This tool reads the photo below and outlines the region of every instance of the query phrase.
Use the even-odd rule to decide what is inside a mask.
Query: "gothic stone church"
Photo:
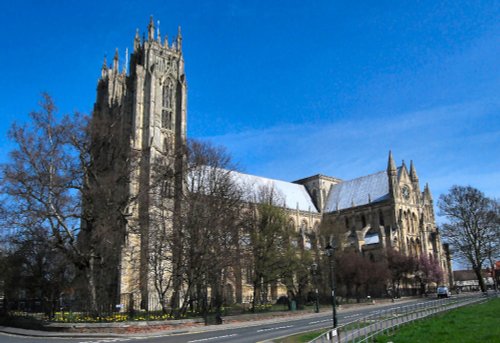
[[[142,38],[136,34],[128,73],[126,64],[120,71],[117,53],[111,66],[104,64],[97,88],[97,98],[94,110],[94,118],[113,119],[120,132],[119,143],[139,157],[139,161],[131,168],[122,164],[116,168],[129,168],[137,180],[117,189],[117,196],[139,197],[138,205],[131,207],[132,217],[137,218],[139,229],[131,229],[125,224],[115,232],[118,236],[119,252],[114,260],[116,265],[112,280],[116,301],[129,307],[144,301],[152,296],[144,263],[147,258],[147,242],[143,233],[148,231],[152,199],[140,194],[140,189],[147,186],[153,173],[151,161],[160,157],[177,176],[168,197],[162,201],[173,209],[174,215],[166,225],[171,228],[174,224],[177,204],[182,187],[185,163],[183,153],[186,142],[187,100],[187,88],[182,49],[182,40],[180,29],[174,42],[163,39],[151,20],[148,27],[147,36]],[[435,224],[432,195],[427,185],[421,190],[415,166],[411,162],[409,170],[404,162],[397,167],[390,152],[385,170],[350,180],[344,180],[322,175],[316,175],[293,182],[280,181],[251,175],[239,174],[239,178],[256,187],[272,186],[283,195],[290,223],[303,238],[302,247],[309,248],[313,242],[308,242],[311,232],[318,232],[320,225],[344,234],[346,244],[365,254],[376,256],[391,246],[408,255],[417,256],[424,254],[437,258],[447,276],[450,269],[449,256],[441,243],[440,236]],[[251,288],[243,277],[239,286],[233,285],[241,294],[236,294],[235,299],[245,300],[251,293]]]

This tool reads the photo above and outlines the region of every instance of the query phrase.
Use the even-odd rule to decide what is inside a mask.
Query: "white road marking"
[[[332,318],[328,319],[327,319],[315,321],[309,322],[308,325],[316,324],[330,321],[334,321],[333,320]],[[351,315],[342,317],[346,319],[356,317],[361,315],[359,314],[355,314]]]
[[[232,335],[228,335],[213,337],[202,339],[195,340],[189,341],[187,342],[189,343],[200,342],[212,340],[217,339],[221,339],[230,337],[237,336],[237,334],[230,334]]]
[[[138,339],[136,338],[116,338],[112,339],[104,339],[92,341],[82,341],[78,343],[105,343],[120,342],[129,341],[133,339]]]
[[[331,321],[334,319],[327,319],[323,320],[313,321],[308,323],[309,325],[314,324],[321,323],[329,321]]]
[[[110,343],[115,342],[128,341],[132,339],[130,338],[115,338],[113,339],[104,339],[93,341],[83,341],[78,343]]]
[[[354,314],[352,315],[343,317],[346,318],[351,318],[356,317],[361,315],[359,314]]]
[[[276,330],[289,328],[293,327],[293,325],[289,325],[289,326],[276,327],[272,328],[257,330],[257,332],[264,332]]]

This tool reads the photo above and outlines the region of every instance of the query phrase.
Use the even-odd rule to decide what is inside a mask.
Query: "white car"
[[[440,298],[447,298],[451,295],[448,289],[448,287],[444,286],[439,286],[437,289],[437,297]]]

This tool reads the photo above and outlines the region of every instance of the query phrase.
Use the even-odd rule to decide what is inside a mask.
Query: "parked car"
[[[449,291],[448,287],[444,286],[439,286],[437,289],[437,297],[440,298],[447,298],[451,296],[450,292]]]

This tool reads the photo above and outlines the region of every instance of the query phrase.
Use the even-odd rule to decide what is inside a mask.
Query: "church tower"
[[[187,88],[182,51],[182,37],[180,27],[175,39],[170,43],[167,36],[162,37],[151,16],[146,37],[141,38],[138,30],[135,35],[133,52],[128,67],[128,55],[120,72],[118,51],[111,66],[104,62],[97,90],[97,98],[92,119],[115,129],[116,137],[109,145],[120,146],[127,156],[126,162],[114,160],[110,149],[104,154],[100,154],[98,158],[114,165],[113,171],[119,173],[126,172],[127,177],[113,185],[118,202],[125,203],[124,210],[126,219],[114,229],[121,237],[116,244],[118,267],[115,279],[116,295],[115,300],[127,308],[148,308],[148,301],[151,297],[151,270],[148,261],[154,234],[153,230],[162,230],[175,231],[175,221],[179,212],[184,173],[186,138]],[[171,180],[166,182],[166,176]],[[100,157],[107,154],[107,158]]]

